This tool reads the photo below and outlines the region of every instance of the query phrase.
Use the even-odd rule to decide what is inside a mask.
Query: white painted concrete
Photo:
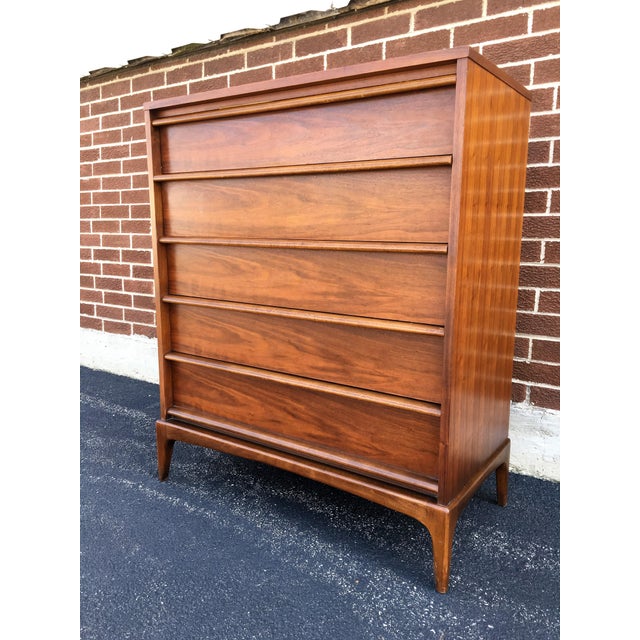
[[[526,404],[512,404],[510,422],[511,452],[511,468],[514,472],[560,482],[560,412],[536,408]],[[101,332],[93,330],[81,329],[80,342],[80,365],[158,384],[157,340],[138,336],[125,336]]]

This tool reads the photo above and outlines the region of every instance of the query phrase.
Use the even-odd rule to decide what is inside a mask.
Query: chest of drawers
[[[265,462],[357,494],[418,519],[431,533],[436,590],[447,591],[453,534],[460,512],[486,477],[496,471],[498,503],[506,504],[509,451],[508,429],[530,102],[529,92],[471,49],[459,48],[149,103],[145,105],[151,192],[161,399],[161,414],[156,424],[159,476],[167,478],[174,442],[186,442]]]

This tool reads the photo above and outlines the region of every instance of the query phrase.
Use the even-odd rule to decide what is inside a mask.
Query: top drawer
[[[249,168],[287,166],[452,154],[454,101],[455,87],[447,86],[425,90],[263,113],[216,118],[208,120],[165,125],[160,129],[162,170],[164,174]]]

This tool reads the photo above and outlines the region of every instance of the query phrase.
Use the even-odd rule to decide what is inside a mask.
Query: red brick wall
[[[299,20],[284,20],[272,30],[226,36],[216,43],[115,69],[95,73],[81,79],[80,159],[81,181],[81,327],[112,333],[155,337],[150,220],[142,104],[149,100],[192,93],[458,45],[471,45],[532,90],[533,98],[514,375],[513,401],[559,410],[559,222],[560,166],[559,160],[560,22],[559,1],[517,0],[390,1],[352,0],[348,7]]]

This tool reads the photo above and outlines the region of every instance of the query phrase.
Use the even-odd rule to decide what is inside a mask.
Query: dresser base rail
[[[452,544],[456,524],[461,512],[483,482],[492,472],[496,471],[497,502],[502,506],[507,504],[510,440],[506,441],[456,497],[446,505],[438,504],[436,499],[428,496],[297,456],[175,420],[157,420],[156,425],[158,465],[159,479],[164,480],[168,478],[174,443],[178,441],[197,445],[268,464],[326,484],[379,504],[414,518],[423,524],[430,533],[433,549],[433,563],[436,591],[446,593],[448,589]]]

